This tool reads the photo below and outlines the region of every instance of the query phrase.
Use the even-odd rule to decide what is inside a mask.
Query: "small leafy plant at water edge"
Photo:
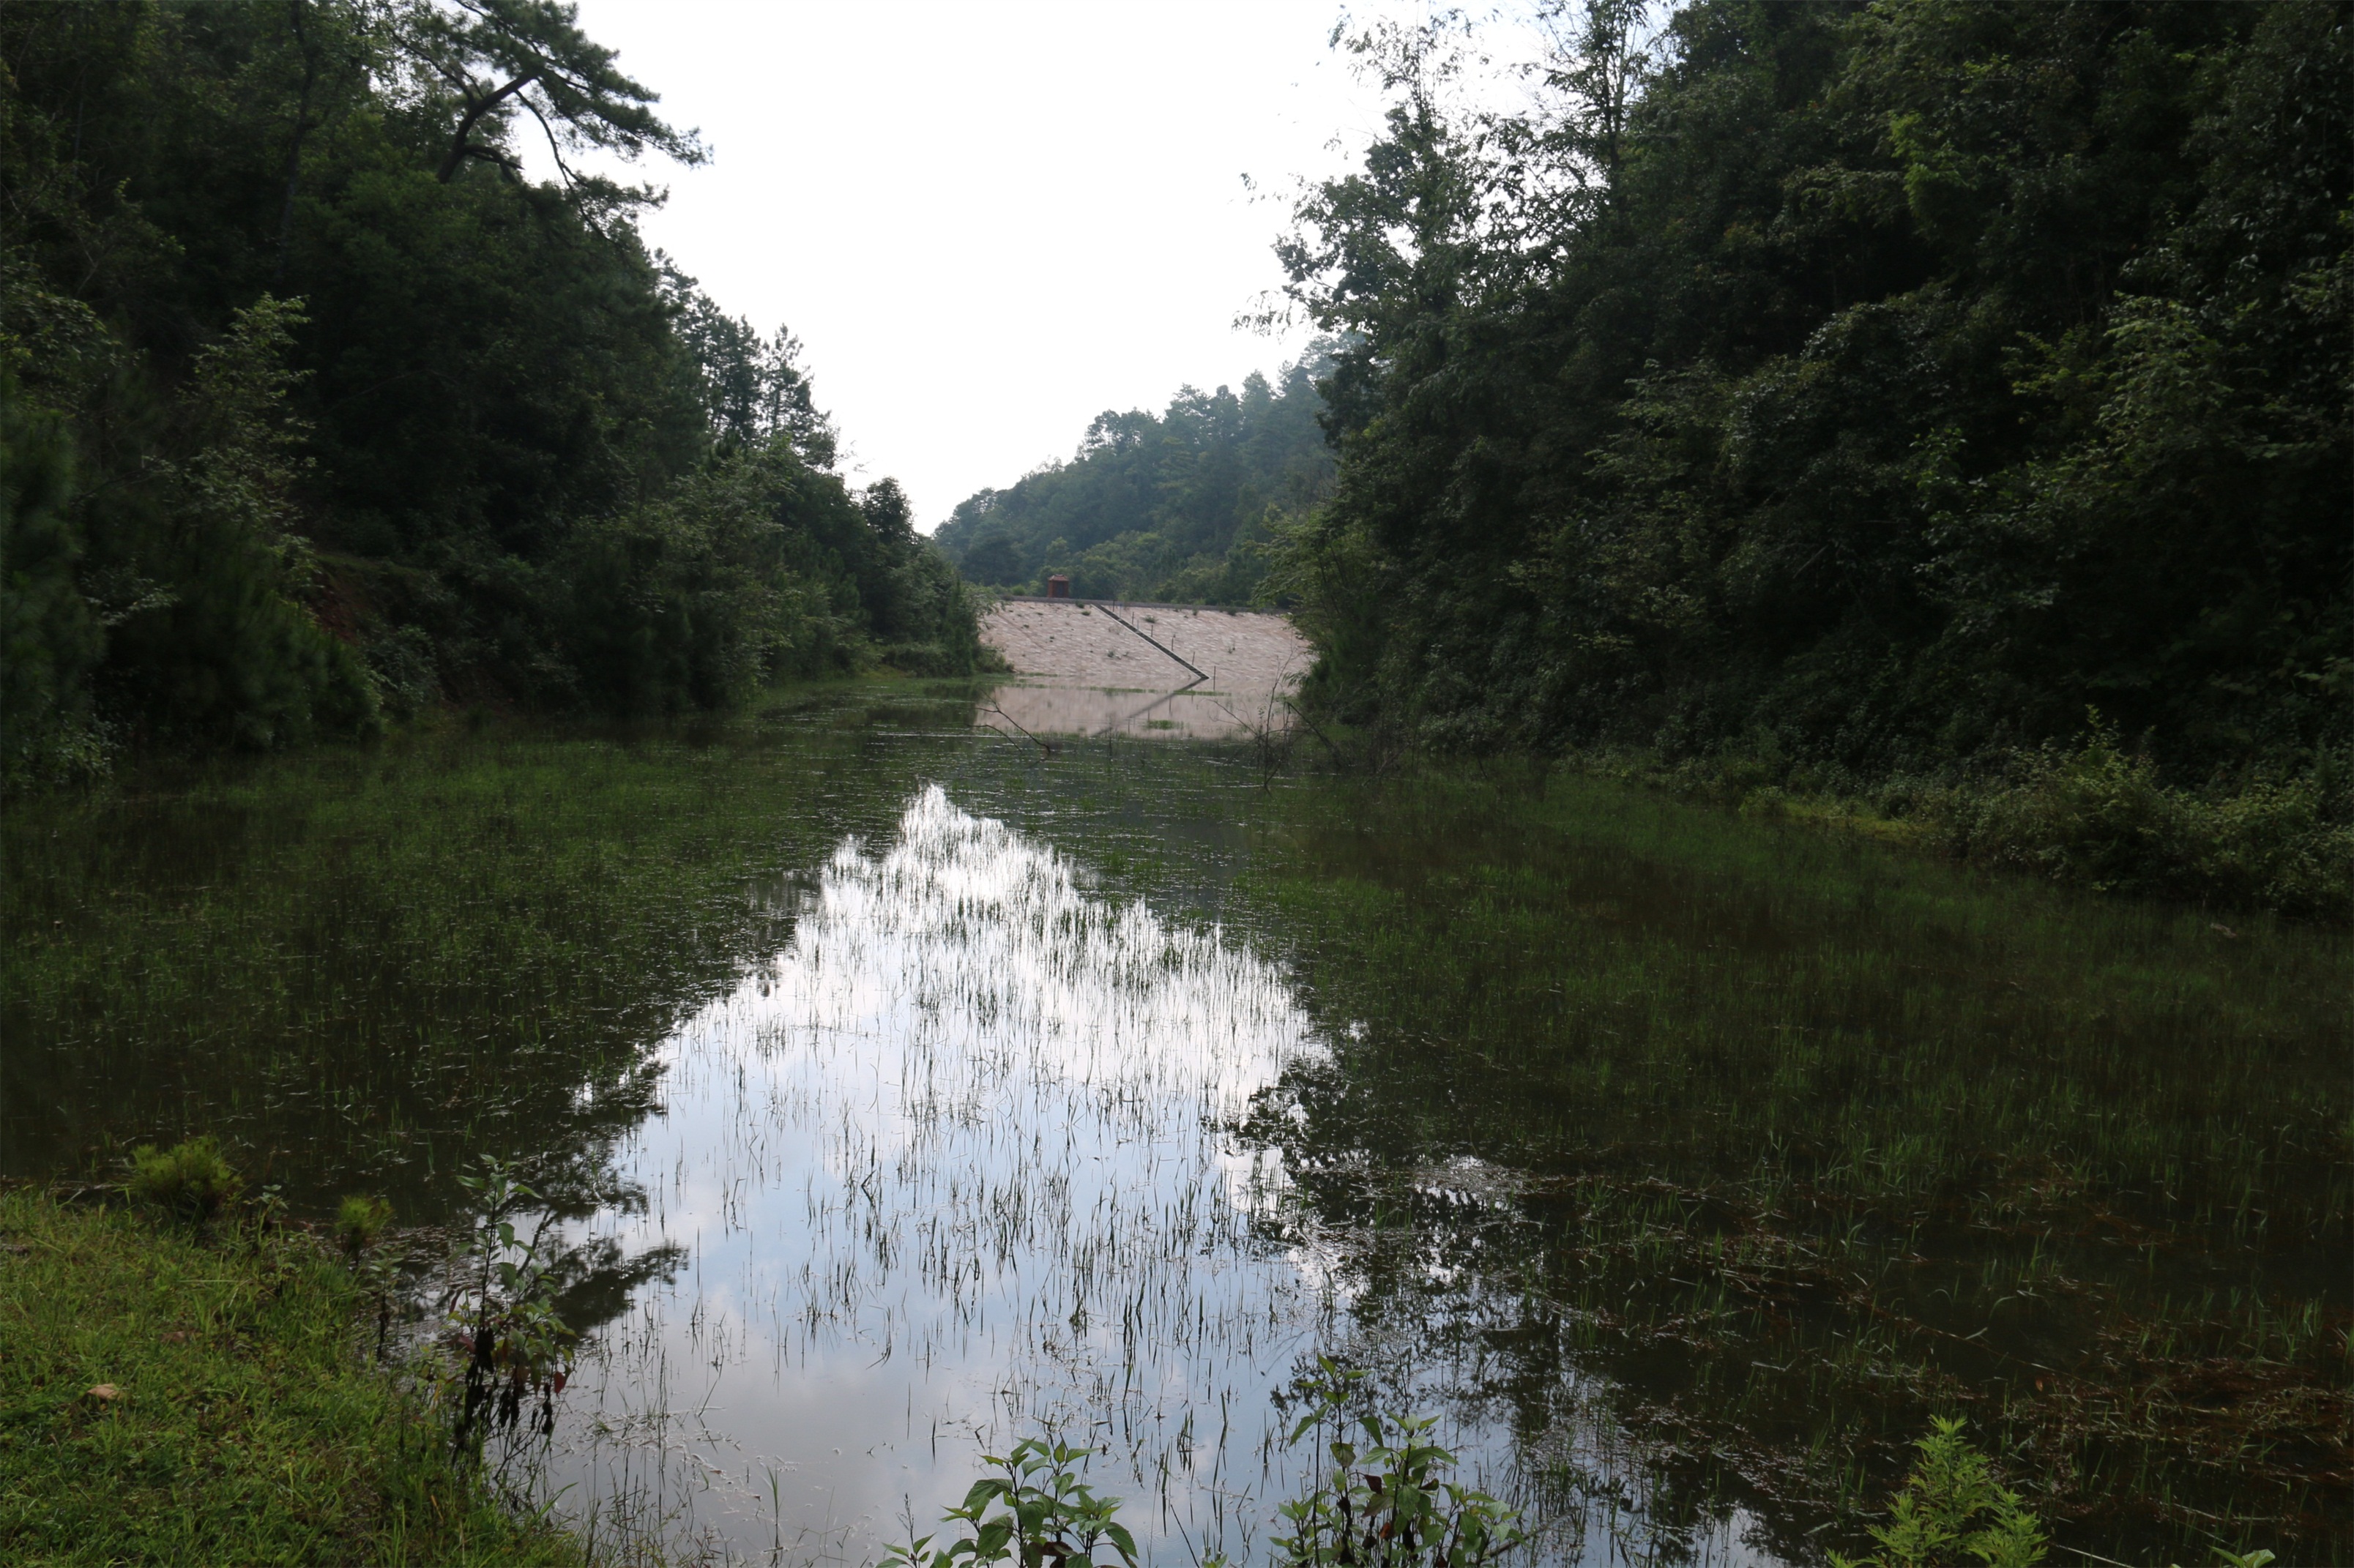
[[[964,1527],[957,1540],[934,1548],[935,1535],[917,1538],[887,1553],[879,1568],[947,1568],[1017,1562],[1024,1568],[1094,1563],[1098,1546],[1108,1546],[1122,1563],[1134,1568],[1137,1550],[1130,1532],[1113,1519],[1120,1499],[1097,1497],[1076,1470],[1090,1451],[1055,1440],[1032,1438],[1018,1443],[1007,1456],[983,1456],[1002,1473],[976,1481],[960,1507],[947,1510],[942,1523]]]
[[[161,1152],[152,1145],[138,1146],[131,1156],[132,1173],[126,1187],[131,1196],[203,1224],[217,1216],[241,1189],[241,1178],[224,1158],[215,1139],[208,1136],[187,1139]]]
[[[1999,1484],[1986,1457],[1967,1440],[1962,1419],[1936,1417],[1931,1433],[1916,1444],[1922,1457],[1891,1508],[1889,1524],[1870,1530],[1882,1554],[1855,1562],[1832,1553],[1834,1568],[1956,1568],[1974,1562],[1990,1568],[2032,1568],[2046,1555],[2046,1542],[2036,1516],[2025,1509],[2018,1494]]]
[[[398,1289],[400,1268],[406,1258],[398,1248],[378,1246],[394,1215],[390,1203],[377,1195],[345,1195],[339,1206],[334,1228],[334,1236],[354,1275],[374,1306],[376,1326],[375,1352],[378,1360],[385,1359]]]
[[[451,1344],[465,1358],[461,1394],[455,1419],[453,1446],[461,1457],[478,1457],[491,1430],[514,1431],[531,1404],[531,1428],[544,1436],[554,1432],[554,1399],[567,1381],[574,1335],[555,1312],[550,1264],[542,1245],[554,1215],[535,1191],[516,1179],[505,1162],[485,1155],[474,1173],[457,1180],[483,1204],[474,1240],[445,1301]],[[519,1235],[514,1218],[534,1205],[540,1207],[539,1222],[527,1240]]]
[[[1308,1494],[1282,1507],[1292,1533],[1274,1538],[1284,1563],[1300,1568],[1343,1564],[1377,1568],[1473,1568],[1508,1552],[1526,1539],[1516,1513],[1485,1492],[1441,1478],[1456,1461],[1451,1452],[1428,1439],[1434,1418],[1394,1416],[1376,1411],[1351,1417],[1346,1409],[1364,1374],[1320,1357],[1319,1371],[1307,1386],[1313,1405],[1289,1434],[1293,1445],[1330,1424],[1336,1433],[1359,1430],[1363,1445],[1338,1435],[1326,1446],[1333,1467]]]
[[[334,1234],[346,1257],[355,1263],[374,1246],[391,1220],[391,1205],[381,1197],[355,1194],[344,1197],[339,1206],[334,1225]]]

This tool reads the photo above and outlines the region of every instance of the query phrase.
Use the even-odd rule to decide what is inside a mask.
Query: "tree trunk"
[[[491,110],[535,79],[537,72],[532,72],[517,77],[469,108],[459,123],[451,147],[438,173],[440,182],[449,183],[470,153],[474,151],[470,141],[472,128]]]

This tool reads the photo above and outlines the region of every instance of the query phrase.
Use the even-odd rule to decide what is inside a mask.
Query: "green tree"
[[[1332,460],[1319,422],[1323,407],[1315,387],[1321,349],[1271,381],[1254,371],[1237,394],[1224,386],[1210,393],[1182,387],[1162,413],[1104,411],[1090,424],[1071,463],[1047,465],[1004,490],[983,490],[960,503],[935,537],[973,582],[1038,586],[1048,571],[1067,571],[1081,596],[1248,603],[1265,577],[1267,546],[1284,521],[1312,507],[1328,487]]]
[[[579,152],[699,160],[701,144],[656,116],[653,97],[550,0],[253,0],[90,5],[30,0],[0,11],[0,183],[11,217],[0,252],[0,349],[14,376],[6,438],[26,466],[12,493],[6,683],[26,703],[8,717],[12,777],[111,746],[269,746],[372,727],[382,706],[404,713],[444,696],[652,712],[735,702],[777,673],[860,665],[896,649],[925,667],[970,668],[972,609],[930,548],[896,525],[888,486],[860,498],[832,472],[837,441],[792,340],[729,317],[637,237],[632,215],[658,194],[587,176]],[[522,177],[522,136],[544,136],[559,164],[552,184]]]
[[[2333,5],[1787,5],[1700,0],[1665,15],[1597,2],[1564,9],[1533,111],[1459,111],[1446,84],[1468,57],[1447,28],[1375,31],[1350,41],[1394,103],[1360,170],[1310,191],[1282,247],[1296,302],[1338,345],[1320,384],[1340,461],[1329,503],[1283,531],[1274,556],[1323,653],[1311,692],[1333,715],[1438,748],[1630,747],[1675,761],[1743,753],[1850,789],[1901,772],[1984,779],[2048,743],[2073,745],[2095,707],[2175,786],[2230,793],[2288,777],[2338,778],[2354,736],[2346,650],[2354,635],[2346,262],[2354,186],[2354,23]],[[2341,783],[2322,818],[2354,816]]]

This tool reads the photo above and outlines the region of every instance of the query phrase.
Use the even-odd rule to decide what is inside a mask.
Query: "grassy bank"
[[[111,1207],[66,1206],[32,1189],[0,1192],[0,1560],[25,1565],[183,1563],[573,1564],[584,1560],[570,1538],[505,1513],[479,1481],[451,1467],[443,1427],[364,1351],[360,1293],[349,1271],[306,1234],[219,1226],[205,1236]]]
[[[2103,893],[2175,899],[2222,912],[2264,911],[2338,926],[2354,920],[2354,779],[2328,759],[2294,777],[2246,779],[2194,789],[2162,782],[2152,761],[2124,747],[2114,733],[2096,727],[2079,746],[2018,753],[2001,768],[1968,778],[1894,777],[1872,781],[1795,763],[1769,749],[1730,752],[1668,763],[1650,754],[1618,751],[1574,752],[1563,759],[1571,768],[1719,801],[1751,814],[1805,818],[1917,846],[1954,860]]]

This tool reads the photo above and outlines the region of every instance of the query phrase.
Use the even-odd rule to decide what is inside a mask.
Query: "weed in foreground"
[[[336,1239],[348,1258],[355,1262],[374,1247],[392,1219],[391,1205],[380,1197],[356,1194],[345,1196],[339,1205],[334,1229]]]
[[[1444,1479],[1441,1473],[1455,1465],[1454,1455],[1429,1438],[1436,1418],[1400,1415],[1373,1409],[1350,1414],[1365,1372],[1343,1369],[1331,1358],[1321,1358],[1305,1390],[1312,1404],[1288,1435],[1292,1445],[1330,1426],[1333,1433],[1325,1448],[1332,1466],[1304,1496],[1284,1505],[1281,1512],[1292,1533],[1273,1539],[1288,1568],[1477,1568],[1503,1555],[1526,1540],[1516,1513],[1485,1492]],[[1344,1435],[1353,1428],[1363,1437],[1362,1445]]]
[[[957,1538],[935,1548],[936,1536],[913,1537],[886,1554],[879,1568],[952,1568],[1018,1562],[1023,1568],[1095,1563],[1098,1546],[1108,1546],[1128,1568],[1135,1568],[1136,1548],[1130,1532],[1114,1519],[1120,1499],[1098,1497],[1080,1478],[1076,1467],[1087,1457],[1090,1450],[1034,1437],[1016,1444],[1008,1455],[983,1457],[1002,1473],[975,1481],[961,1506],[946,1511],[942,1523],[962,1528]]]
[[[1326,1449],[1333,1467],[1280,1510],[1293,1533],[1273,1539],[1282,1568],[1479,1568],[1525,1542],[1517,1513],[1484,1492],[1444,1479],[1455,1456],[1429,1438],[1436,1420],[1366,1408],[1361,1388],[1366,1374],[1321,1357],[1299,1389],[1310,1405],[1289,1434],[1290,1445],[1331,1429]],[[1131,1534],[1114,1519],[1121,1499],[1098,1497],[1077,1474],[1090,1451],[1051,1437],[1019,1442],[1007,1456],[983,1456],[1002,1472],[975,1481],[962,1506],[946,1511],[942,1523],[961,1528],[954,1539],[936,1546],[937,1535],[915,1537],[885,1555],[878,1568],[969,1568],[1010,1562],[1026,1568],[1094,1564],[1102,1547],[1133,1568],[1137,1552]],[[1225,1559],[1213,1555],[1204,1568],[1223,1568]]]
[[[456,1407],[452,1450],[461,1457],[478,1459],[492,1431],[514,1432],[530,1408],[529,1430],[544,1437],[555,1431],[554,1400],[567,1382],[575,1334],[556,1313],[546,1234],[554,1216],[535,1190],[517,1180],[509,1165],[494,1157],[482,1156],[473,1172],[456,1179],[482,1206],[470,1246],[443,1304],[452,1346],[463,1356],[462,1394]],[[540,1218],[527,1239],[517,1231],[515,1216],[536,1207]]]
[[[1935,1417],[1930,1434],[1916,1444],[1921,1458],[1891,1507],[1889,1523],[1870,1530],[1882,1554],[1856,1562],[1832,1552],[1834,1568],[1942,1568],[1975,1561],[1990,1568],[2034,1568],[2047,1554],[2047,1542],[2037,1518],[2023,1506],[2020,1495],[1999,1483],[1986,1457],[1967,1441],[1961,1418]]]
[[[131,1155],[131,1174],[125,1188],[132,1197],[201,1224],[213,1221],[242,1189],[242,1178],[228,1162],[213,1137],[192,1138],[160,1152],[154,1145],[140,1145]]]
[[[1967,1440],[1960,1417],[1933,1417],[1931,1432],[1915,1444],[1920,1458],[1889,1509],[1888,1523],[1869,1529],[1881,1552],[1860,1560],[1830,1552],[1832,1568],[2034,1568],[2047,1556],[2049,1542],[2040,1520],[1995,1476],[1990,1461]],[[2275,1555],[2265,1548],[2239,1552],[2219,1547],[2213,1551],[2218,1568],[2267,1568]]]

